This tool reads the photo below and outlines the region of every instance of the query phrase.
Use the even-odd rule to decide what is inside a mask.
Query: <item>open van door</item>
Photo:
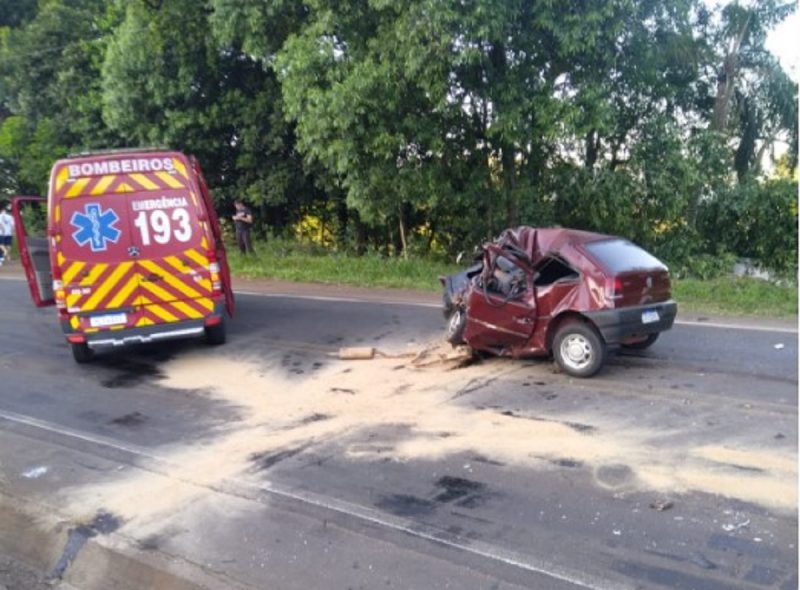
[[[193,155],[190,159],[191,164],[199,185],[201,197],[203,201],[205,210],[207,213],[207,219],[203,220],[209,223],[215,243],[215,253],[217,262],[219,266],[219,272],[225,296],[226,308],[229,316],[233,317],[235,306],[235,301],[233,292],[229,266],[226,255],[221,228],[214,207],[202,170],[196,158]]]
[[[39,197],[22,196],[12,199],[12,210],[15,223],[15,229],[19,247],[19,256],[24,268],[32,299],[37,307],[43,307],[55,304],[48,238],[47,233],[47,214],[46,199]]]

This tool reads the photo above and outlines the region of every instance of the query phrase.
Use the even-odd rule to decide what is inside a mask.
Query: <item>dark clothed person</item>
[[[255,253],[252,245],[251,230],[253,222],[253,218],[251,210],[241,201],[235,201],[235,205],[236,211],[232,219],[234,221],[237,244],[242,254]]]

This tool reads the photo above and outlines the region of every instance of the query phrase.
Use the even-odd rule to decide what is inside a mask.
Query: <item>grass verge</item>
[[[680,308],[695,311],[713,314],[736,315],[746,315],[782,318],[792,318],[797,316],[798,308],[798,291],[796,286],[782,286],[758,279],[738,277],[721,277],[713,279],[703,280],[687,278],[673,281],[673,296],[679,303]]]
[[[289,281],[377,287],[414,289],[432,292],[440,291],[438,277],[462,270],[466,266],[420,258],[399,259],[370,254],[361,257],[340,253],[332,253],[323,249],[287,241],[275,240],[268,243],[256,244],[256,255],[242,256],[233,248],[229,248],[232,271],[236,276],[251,278],[269,278]],[[681,311],[728,315],[747,315],[782,318],[796,317],[798,309],[798,292],[796,286],[781,286],[757,279],[723,277],[706,280],[688,278],[673,280],[673,296],[679,303]]]

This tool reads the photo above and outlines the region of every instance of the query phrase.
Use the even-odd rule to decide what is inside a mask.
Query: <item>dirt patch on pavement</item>
[[[661,445],[663,433],[637,425],[636,417],[614,419],[595,415],[531,416],[489,408],[474,408],[465,403],[469,393],[499,382],[510,366],[504,362],[471,366],[455,371],[432,368],[422,370],[411,367],[408,360],[382,358],[366,361],[334,361],[309,376],[290,375],[278,365],[265,366],[255,361],[225,359],[197,352],[164,364],[161,384],[169,388],[200,391],[241,408],[242,420],[232,423],[209,444],[176,448],[165,457],[175,468],[171,474],[142,473],[77,491],[71,499],[72,510],[90,514],[100,507],[142,527],[193,500],[198,494],[230,477],[264,472],[323,443],[338,444],[353,461],[390,457],[397,461],[432,460],[467,451],[477,453],[488,461],[542,470],[557,469],[560,464],[582,465],[594,471],[596,484],[608,489],[649,489],[664,492],[699,491],[731,497],[785,511],[794,511],[797,504],[796,456],[786,451],[728,446],[693,448],[690,443]],[[399,432],[397,440],[370,440],[366,434],[387,426]]]

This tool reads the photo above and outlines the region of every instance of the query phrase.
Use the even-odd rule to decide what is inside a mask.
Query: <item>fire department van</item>
[[[204,335],[209,343],[222,344],[226,337],[226,315],[233,316],[234,301],[221,231],[200,166],[195,159],[174,151],[128,151],[74,156],[54,163],[46,206],[47,228],[39,238],[25,224],[33,225],[25,211],[45,200],[37,197],[17,197],[13,202],[20,252],[34,303],[39,307],[56,304],[62,329],[78,363],[90,361],[94,350],[174,338]]]

